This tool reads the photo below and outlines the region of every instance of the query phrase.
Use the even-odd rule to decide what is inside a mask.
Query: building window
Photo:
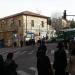
[[[18,20],[19,24],[20,27],[21,25],[21,20]]]
[[[12,17],[11,19],[11,25],[10,23],[9,28],[13,27],[14,23],[14,19]]]
[[[14,23],[14,18],[12,18],[11,21],[11,23],[15,24]]]
[[[2,20],[2,24],[3,23],[6,21]]]
[[[2,22],[1,24],[1,29],[2,27]]]
[[[15,24],[11,23],[10,27],[14,27],[12,26]]]
[[[42,20],[41,23],[42,27],[44,27],[44,22]]]
[[[34,27],[34,20],[31,20],[31,26]]]
[[[4,22],[1,22],[1,28],[3,28]]]

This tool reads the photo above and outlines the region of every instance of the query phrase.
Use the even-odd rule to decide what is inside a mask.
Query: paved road
[[[16,48],[8,48],[0,49],[0,54],[2,54],[5,61],[6,57],[6,56],[9,52],[13,52],[14,54],[14,58],[17,64],[18,64],[18,68],[17,71],[19,74],[20,75],[37,75],[36,62],[37,58],[36,60],[36,56],[37,46],[34,47],[30,46],[26,46],[28,47]],[[56,49],[56,45],[58,44],[54,43],[52,44],[46,44],[47,46],[47,50],[48,48],[47,54],[49,57],[51,61],[51,64],[53,64],[53,60],[54,52]]]
[[[5,61],[7,55],[9,52],[13,52],[14,54],[14,58],[16,62],[18,65],[18,69],[17,70],[19,74],[24,75],[35,75],[36,74],[37,75],[36,70],[36,55],[37,47],[35,46],[36,47],[28,46],[27,47],[17,48],[4,48],[0,49],[0,54],[2,54]],[[47,44],[47,48],[48,48],[47,54],[51,60],[52,62],[53,60],[53,56],[52,56],[54,52],[56,44]]]

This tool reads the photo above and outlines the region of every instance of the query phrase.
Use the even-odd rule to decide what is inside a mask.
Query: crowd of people
[[[75,49],[75,45],[74,47],[75,43],[73,40],[68,42],[68,45],[66,42],[66,44],[63,42],[58,42],[57,49],[54,53],[54,61],[52,66],[50,59],[47,55],[46,52],[47,52],[47,48],[44,40],[43,39],[39,39],[38,42],[38,48],[36,53],[37,61],[37,67],[38,75],[69,75],[69,71],[70,70],[66,71],[68,63],[67,62],[67,55],[65,50],[68,49],[69,53],[73,56],[74,56],[74,59],[75,57],[74,54],[75,56],[75,50],[74,52]],[[0,71],[1,75],[17,75],[17,74],[16,70],[18,66],[13,59],[13,53],[8,53],[6,60],[4,62],[2,55],[0,55]],[[73,60],[70,59],[70,63],[71,61],[73,65]],[[21,40],[21,42],[22,44],[21,43],[21,48],[23,43],[22,42]],[[72,71],[72,73],[75,72],[75,71]],[[71,75],[74,75],[75,73],[73,74]],[[72,68],[72,65],[71,66]]]
[[[14,40],[13,47],[20,47],[32,45],[35,45],[35,39],[31,39],[28,41],[19,40],[21,41],[18,43],[15,41]]]
[[[8,53],[7,57],[5,61],[4,60],[1,54],[0,57],[0,75],[17,75],[17,74],[16,70],[18,66],[13,59],[13,53]]]
[[[37,57],[37,65],[38,75],[69,75],[69,71],[70,70],[66,71],[68,63],[67,65],[67,55],[65,50],[66,50],[64,43],[65,42],[59,42],[57,46],[57,49],[54,54],[54,61],[52,66],[49,58],[46,53],[47,49],[46,44],[45,46],[45,41],[44,40],[40,40],[38,41],[39,45],[36,55]]]
[[[24,43],[23,40],[20,40],[20,45],[15,41],[13,42],[13,46],[16,47],[21,46],[19,47],[23,47]]]

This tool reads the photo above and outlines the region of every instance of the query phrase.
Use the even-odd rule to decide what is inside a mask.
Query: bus
[[[69,40],[74,39],[75,35],[75,28],[68,28],[70,29],[66,29],[60,30],[58,34],[57,33],[58,38],[57,36],[57,41],[64,41],[64,40],[68,41]]]

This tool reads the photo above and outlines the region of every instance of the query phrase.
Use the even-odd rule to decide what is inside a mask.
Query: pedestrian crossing
[[[32,50],[30,51],[26,50],[25,46],[24,48],[4,48],[0,49],[0,54],[4,56],[5,58],[6,56],[9,52],[13,52],[14,54],[14,58],[19,57],[17,56],[22,55],[26,53],[29,55],[35,53],[33,52],[37,50]],[[53,62],[54,58],[54,54],[55,50],[51,50],[50,52],[47,52],[47,55],[51,57],[50,58]],[[69,53],[66,49],[67,59],[68,61],[69,59]],[[25,50],[24,51],[24,49],[25,49]]]
[[[30,75],[30,74],[21,70],[19,70],[17,71],[18,75]]]
[[[29,69],[34,71],[35,73],[35,75],[39,75],[38,74],[37,68],[33,67],[30,67]]]
[[[35,51],[33,50],[29,53],[27,54],[31,54]]]
[[[3,57],[5,61],[7,55],[9,52],[13,52],[14,54],[14,59],[15,59],[19,56],[25,54],[25,53],[29,55],[34,53],[36,51],[34,50],[28,51],[28,47],[25,47],[21,48],[2,48],[0,49],[0,53]]]
[[[19,70],[17,71],[18,75],[33,75],[31,74],[26,72],[22,70]],[[33,67],[30,67],[29,70],[32,70],[36,73],[34,75],[38,75],[38,73],[37,68]]]
[[[19,55],[22,55],[26,53],[28,51],[24,51]]]

